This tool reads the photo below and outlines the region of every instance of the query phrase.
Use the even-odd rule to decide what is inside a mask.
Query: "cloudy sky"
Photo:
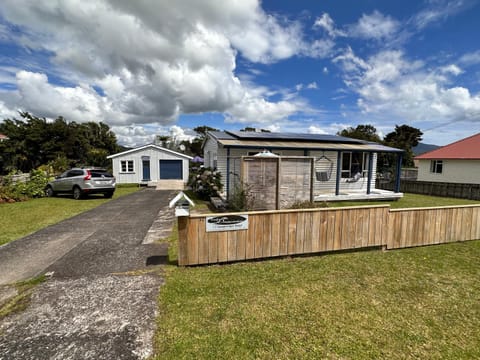
[[[424,131],[424,142],[443,145],[480,131],[480,2],[472,0],[338,1],[166,0],[2,0],[0,4],[0,119],[18,117],[18,111],[28,111],[37,116],[51,118],[61,115],[72,122],[102,121],[111,126],[122,144],[132,146],[151,142],[155,134],[172,134],[179,138],[191,134],[194,127],[202,125],[233,130],[251,126],[278,131],[334,134],[345,127],[371,123],[383,135],[393,130],[395,125],[408,124]]]

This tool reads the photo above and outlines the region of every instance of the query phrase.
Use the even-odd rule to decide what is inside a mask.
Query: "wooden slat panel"
[[[296,235],[295,240],[295,252],[296,254],[300,254],[304,253],[304,249],[305,227],[305,213],[303,212],[298,212],[297,215]]]
[[[218,235],[218,261],[220,262],[224,262],[228,261],[228,234],[226,231],[222,231],[217,233]]]
[[[237,232],[237,260],[244,260],[246,257],[246,243],[248,230],[241,230]]]
[[[351,211],[349,211],[343,215],[341,221],[341,237],[340,241],[342,249],[349,249],[354,247],[354,239],[350,236],[351,218]]]
[[[305,215],[305,221],[304,226],[305,230],[304,241],[304,253],[311,253],[312,251],[312,242],[313,236],[312,231],[313,212],[306,212]]]
[[[281,221],[281,215],[279,214],[273,214],[272,216],[271,229],[271,256],[279,256],[280,254],[280,243]]]
[[[319,252],[320,250],[320,223],[321,221],[320,212],[317,211],[312,213],[312,231],[311,229],[312,237],[312,249],[311,247],[312,252]]]
[[[198,235],[197,237],[198,231],[198,221],[188,221],[189,224],[187,228],[188,250],[188,263],[194,265],[194,264],[198,264]]]
[[[263,257],[263,251],[264,229],[264,217],[262,216],[256,215],[255,218],[256,222],[255,227],[255,236],[254,243],[255,253],[254,257],[259,258]]]
[[[328,249],[328,212],[326,211],[322,211],[324,212],[320,212],[319,229],[319,251],[327,251]]]
[[[254,216],[249,216],[249,223],[247,232],[246,245],[246,259],[251,259],[255,258],[255,251],[256,221],[256,217]]]
[[[279,251],[279,255],[286,255],[288,254],[288,250],[289,228],[289,214],[287,213],[283,213],[281,214],[280,215],[280,238]]]
[[[342,248],[342,233],[343,215],[343,211],[337,211],[335,214],[334,220],[333,241],[333,249],[336,250],[341,250]]]
[[[262,242],[262,257],[271,257],[272,250],[272,215],[266,215],[262,216],[264,226],[263,227],[263,231],[261,235],[263,237]]]
[[[334,238],[335,228],[335,211],[327,211],[327,222],[326,226],[327,226],[326,242],[326,247],[327,251],[334,250],[335,236]]]
[[[472,240],[476,240],[477,239],[476,234],[477,220],[476,222],[477,216],[477,210],[476,208],[472,208],[472,219],[471,234],[471,238]]]
[[[209,262],[210,264],[219,262],[218,261],[218,233],[216,232],[209,232],[207,234],[209,250]]]
[[[288,220],[289,225],[288,226],[288,248],[287,250],[288,254],[295,254],[296,244],[297,221],[297,213],[289,213]]]
[[[206,222],[205,218],[201,218],[197,219],[192,219],[191,221],[197,221],[198,241],[198,264],[205,264],[209,263],[209,248],[208,239],[206,235]]]
[[[236,261],[237,259],[237,239],[238,231],[231,231],[227,232],[227,255],[228,261]]]

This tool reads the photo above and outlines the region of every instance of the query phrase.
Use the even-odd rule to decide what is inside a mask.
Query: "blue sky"
[[[0,5],[0,120],[17,116],[17,111],[28,111],[37,116],[54,118],[60,115],[71,121],[102,121],[111,126],[122,144],[133,146],[151,142],[155,135],[171,134],[179,139],[188,138],[195,126],[206,125],[217,128],[236,130],[249,126],[278,131],[334,134],[344,128],[361,124],[372,124],[382,136],[393,130],[395,125],[408,124],[424,131],[424,142],[443,145],[480,132],[480,2],[471,0],[384,1],[283,1],[151,0],[39,1],[3,0]]]

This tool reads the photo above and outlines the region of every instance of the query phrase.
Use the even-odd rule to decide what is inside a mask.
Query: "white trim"
[[[157,150],[172,154],[192,161],[193,157],[184,154],[168,149],[164,148],[154,144],[148,144],[143,146],[128,150],[125,151],[120,153],[114,154],[107,156],[107,159],[111,159],[128,154],[146,149],[147,148],[153,148]]]

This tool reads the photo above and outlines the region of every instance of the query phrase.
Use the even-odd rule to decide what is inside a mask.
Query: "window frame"
[[[354,177],[360,171],[361,177],[365,177],[365,175],[368,171],[369,153],[360,151],[345,151],[341,153],[341,178],[345,179],[349,179]],[[354,160],[360,161],[359,164],[360,168],[358,172],[353,173],[352,168],[353,170],[353,164],[352,166]],[[345,155],[348,155],[349,157],[348,161],[345,161]],[[356,159],[355,160],[354,155],[356,155]]]
[[[135,173],[135,167],[134,160],[128,159],[124,160],[120,160],[120,173]]]
[[[443,160],[431,160],[430,165],[430,173],[437,174],[443,174],[443,166],[444,168]]]

